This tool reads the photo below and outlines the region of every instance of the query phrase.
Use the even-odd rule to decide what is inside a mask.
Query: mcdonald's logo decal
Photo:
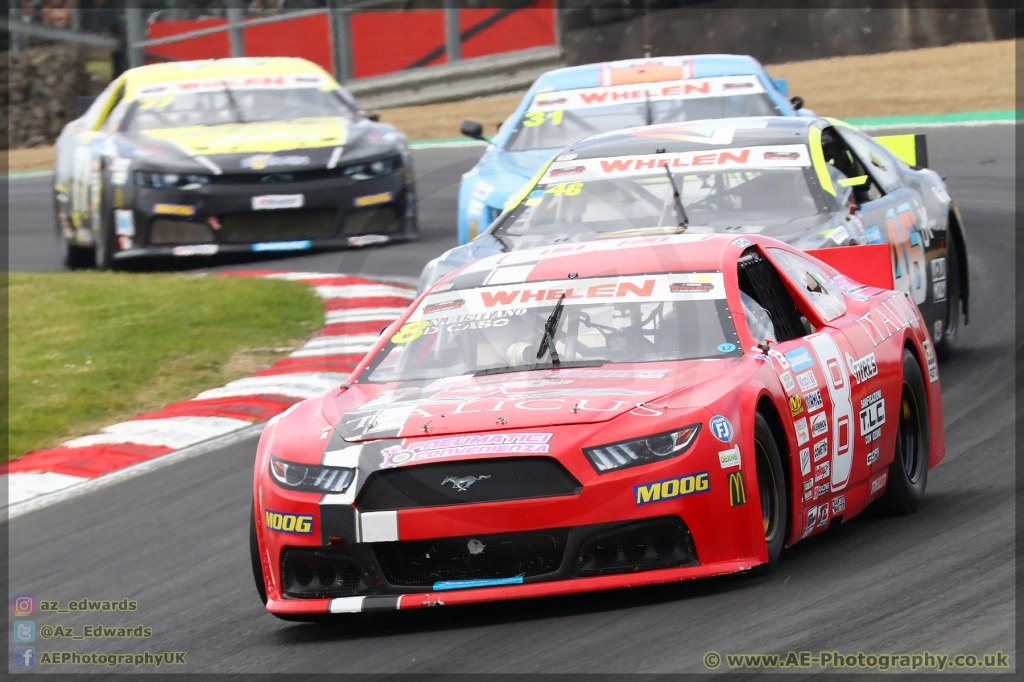
[[[730,506],[737,506],[746,504],[746,499],[745,488],[742,471],[738,470],[728,474],[728,485],[730,500]]]

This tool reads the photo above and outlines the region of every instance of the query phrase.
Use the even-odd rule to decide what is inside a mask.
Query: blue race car
[[[772,80],[758,61],[746,55],[702,55],[639,59],[569,67],[548,72],[536,81],[513,114],[504,122],[476,166],[463,176],[459,195],[458,218],[458,244],[464,244],[480,235],[502,211],[506,200],[529,181],[552,156],[577,140],[599,133],[651,124],[708,119],[759,116],[814,116],[813,112],[803,109],[800,97],[789,99],[785,79]],[[484,140],[481,124],[464,120],[460,131],[466,136]]]

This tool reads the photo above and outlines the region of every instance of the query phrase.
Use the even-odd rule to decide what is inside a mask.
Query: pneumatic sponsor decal
[[[516,454],[547,454],[550,450],[551,433],[499,433],[497,434],[478,434],[420,441],[389,447],[382,451],[383,461],[382,466],[386,468],[408,463],[450,457],[473,455]]]

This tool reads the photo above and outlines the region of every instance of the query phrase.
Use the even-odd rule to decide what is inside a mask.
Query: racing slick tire
[[[105,201],[101,207],[100,229],[94,236],[94,264],[96,269],[100,271],[106,271],[114,268],[114,253],[116,249],[117,238],[115,234],[113,211],[108,209]]]
[[[66,237],[62,234],[58,233],[58,240],[62,264],[66,268],[72,270],[91,268],[94,264],[93,248],[89,247],[83,247],[70,243]]]
[[[69,241],[65,235],[59,218],[60,208],[55,196],[54,201],[54,208],[56,235],[62,264],[65,268],[73,270],[91,268],[94,264],[93,247],[83,247]]]
[[[267,601],[267,596],[259,550],[257,532],[255,520],[255,502],[253,502],[250,513],[250,524],[249,539],[251,559],[253,574],[257,590],[263,604],[266,605]]]
[[[942,337],[935,345],[938,359],[944,361],[950,358],[955,351],[957,334],[959,330],[961,319],[961,310],[958,254],[955,240],[951,234],[947,234],[947,253],[946,257],[947,289],[946,293],[947,311]],[[934,334],[934,329],[928,331]]]
[[[908,349],[904,349],[903,360],[903,377],[900,401],[898,407],[898,425],[894,457],[888,471],[888,483],[880,502],[882,510],[892,515],[907,515],[916,511],[925,493],[929,461],[930,441],[928,429],[928,407],[924,381],[920,367],[914,355]]]
[[[761,510],[768,556],[768,562],[755,567],[751,572],[752,575],[763,575],[773,570],[778,562],[788,534],[788,498],[785,479],[785,470],[772,431],[764,417],[759,412],[755,414],[754,439],[756,472]]]

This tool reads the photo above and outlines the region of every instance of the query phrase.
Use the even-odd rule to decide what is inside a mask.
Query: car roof
[[[312,62],[299,58],[269,57],[267,58],[237,58],[185,61],[147,65],[128,70],[125,74],[126,89],[125,94],[126,99],[133,100],[138,87],[152,84],[205,79],[229,78],[233,79],[274,74],[287,74],[314,73],[325,79],[331,87],[338,87],[332,77],[319,66]]]
[[[440,281],[453,281],[460,290],[497,283],[512,284],[558,279],[701,271],[723,271],[734,266],[743,251],[752,245],[779,247],[788,251],[795,251],[781,241],[759,235],[733,235],[715,233],[711,234],[667,234],[627,237],[539,247],[495,255],[476,261]]]
[[[824,122],[817,118],[772,116],[719,119],[670,123],[626,129],[591,136],[577,142],[565,149],[562,155],[575,153],[577,158],[598,158],[628,155],[657,153],[661,150],[670,153],[726,148],[735,148],[766,145],[807,144],[809,129]]]
[[[555,90],[616,84],[613,74],[619,72],[629,82],[656,82],[662,80],[679,80],[683,78],[702,78],[718,76],[749,75],[764,71],[759,62],[752,57],[745,55],[717,54],[684,55],[621,60],[566,67],[547,72],[538,79],[533,87],[534,91]],[[644,72],[650,76],[653,72],[654,77],[646,78]]]

